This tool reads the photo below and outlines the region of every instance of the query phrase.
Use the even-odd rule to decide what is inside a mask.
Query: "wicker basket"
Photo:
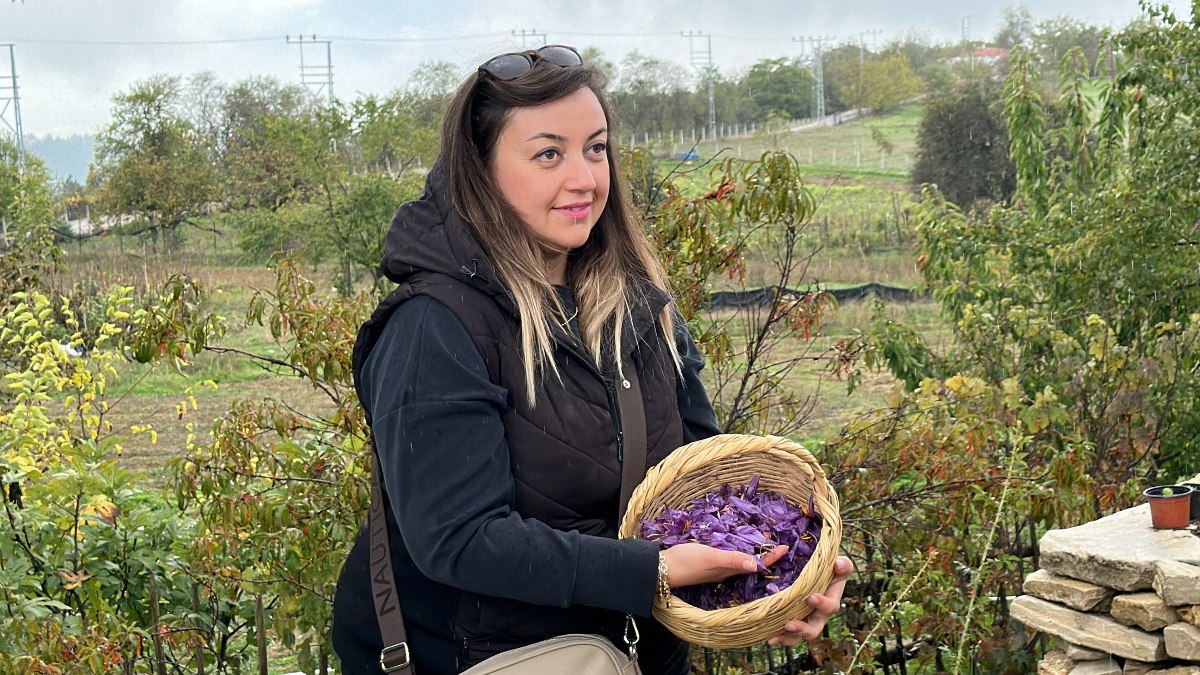
[[[657,598],[652,613],[668,629],[686,642],[712,648],[740,648],[760,643],[783,632],[784,625],[791,620],[805,618],[812,610],[805,600],[814,592],[825,592],[833,575],[833,564],[840,545],[841,527],[838,499],[813,456],[800,445],[785,438],[771,436],[721,435],[682,446],[657,466],[650,469],[642,483],[634,491],[620,529],[621,538],[640,537],[640,520],[658,517],[667,507],[682,508],[694,499],[718,489],[721,484],[745,485],[756,475],[760,476],[759,489],[783,494],[795,504],[807,504],[811,494],[817,511],[823,518],[822,532],[814,553],[790,588],[739,606],[708,611],[696,607],[672,595],[669,604]]]

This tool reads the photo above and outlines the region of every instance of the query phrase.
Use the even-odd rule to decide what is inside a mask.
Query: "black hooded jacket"
[[[382,271],[399,285],[361,329],[354,354],[355,382],[370,422],[382,469],[394,570],[417,675],[456,673],[494,654],[563,633],[602,633],[620,646],[625,613],[637,614],[641,628],[640,663],[645,673],[686,673],[686,647],[649,617],[657,571],[657,546],[650,542],[616,539],[621,464],[614,375],[595,365],[570,329],[555,330],[554,339],[561,379],[546,375],[538,382],[536,408],[526,401],[518,322],[511,296],[450,202],[440,164],[430,174],[423,198],[400,206],[387,234]],[[623,351],[639,372],[646,411],[648,464],[654,465],[680,444],[718,433],[714,413],[697,376],[703,363],[681,319],[675,342],[685,365],[679,378],[655,318],[669,298],[649,287],[634,306]],[[381,640],[371,600],[367,532],[364,526],[343,570],[335,596],[334,643],[346,673],[377,672]],[[560,289],[561,298],[571,304],[570,290]]]

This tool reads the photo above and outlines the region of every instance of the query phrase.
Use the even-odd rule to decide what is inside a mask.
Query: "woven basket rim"
[[[673,596],[666,602],[656,599],[653,611],[656,618],[680,638],[699,645],[717,648],[739,648],[762,642],[783,632],[783,625],[794,619],[804,619],[812,610],[805,600],[814,592],[825,592],[833,575],[833,564],[841,540],[841,522],[837,497],[816,460],[801,444],[783,437],[723,434],[681,446],[662,462],[648,471],[646,477],[634,491],[620,528],[621,538],[637,537],[640,530],[638,524],[647,508],[665,491],[682,478],[698,474],[707,479],[709,492],[730,481],[720,475],[711,475],[714,467],[720,468],[723,462],[743,460],[777,462],[794,474],[798,487],[781,489],[768,480],[765,489],[788,493],[804,489],[810,492],[823,521],[820,539],[810,559],[792,585],[780,592],[737,606],[705,611]]]

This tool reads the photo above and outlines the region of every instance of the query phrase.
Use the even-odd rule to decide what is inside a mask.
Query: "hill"
[[[86,182],[89,166],[93,159],[93,136],[79,134],[66,137],[28,137],[26,147],[29,152],[41,158],[56,179],[61,180],[71,177],[80,183]]]

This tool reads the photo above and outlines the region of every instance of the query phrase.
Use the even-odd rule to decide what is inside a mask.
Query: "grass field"
[[[815,175],[861,175],[876,178],[890,178],[902,182],[906,179],[916,152],[916,131],[920,121],[922,107],[912,103],[887,114],[869,116],[841,124],[782,130],[770,134],[762,130],[749,134],[699,142],[694,149],[702,158],[721,154],[752,160],[767,151],[785,151],[791,153]],[[649,147],[671,156],[691,149],[691,142],[652,140]]]

